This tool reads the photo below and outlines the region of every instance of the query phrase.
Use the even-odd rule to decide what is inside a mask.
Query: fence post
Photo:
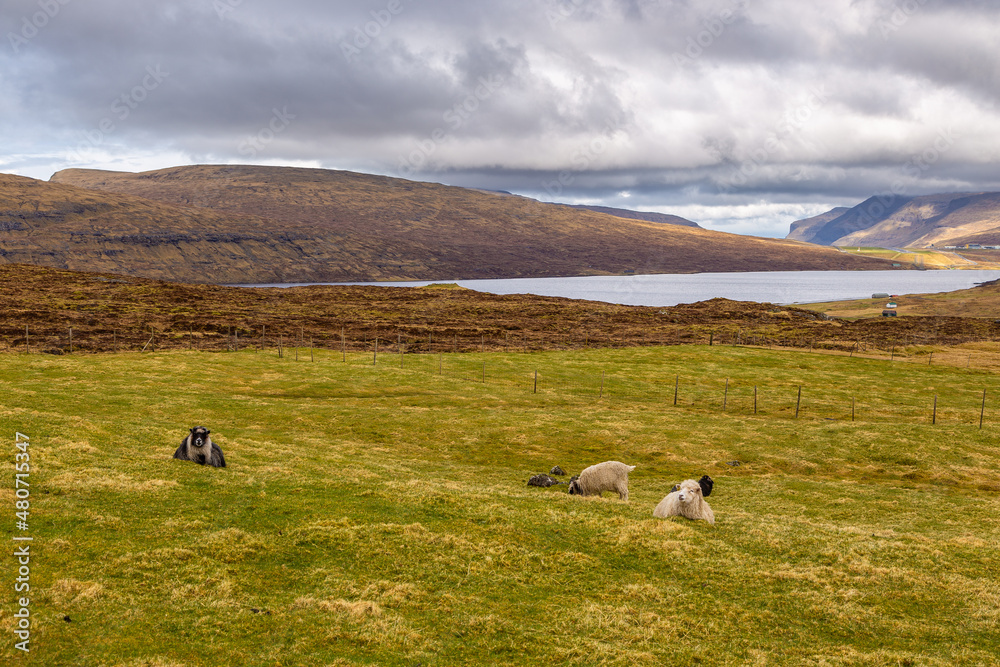
[[[852,396],[852,422],[856,421],[855,420],[855,398],[856,397]]]
[[[757,387],[755,384],[754,389],[754,413],[756,416],[758,408]]]
[[[729,378],[726,379],[724,398],[723,405],[723,411],[725,412],[727,409],[728,392],[729,382]]]
[[[801,384],[798,388],[798,394],[796,406],[795,417],[797,419],[799,415],[800,404],[801,400],[802,386],[801,388]]]
[[[533,393],[537,393],[537,386],[538,372],[536,369],[534,372],[534,386]]]
[[[377,364],[378,342],[378,337],[375,338],[374,346],[373,365]]]
[[[933,406],[932,419],[932,425],[936,424],[936,415],[937,399],[937,395],[935,395],[934,398]]]
[[[979,428],[982,429],[984,415],[985,407],[986,395],[986,391],[984,388],[982,403],[980,420],[979,424]]]

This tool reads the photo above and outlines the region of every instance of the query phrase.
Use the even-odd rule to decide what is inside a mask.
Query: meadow
[[[190,667],[204,665],[439,665],[548,663],[582,665],[1000,665],[1000,463],[997,450],[999,369],[959,363],[927,365],[784,350],[694,345],[562,352],[383,355],[297,351],[183,352],[68,355],[4,354],[0,363],[3,540],[31,535],[30,653],[15,649],[17,566],[9,554],[0,561],[0,660],[6,665]],[[558,464],[570,474],[609,458],[632,464],[629,500],[569,496],[565,487],[528,488],[527,479]],[[681,518],[653,519],[651,510],[675,482],[711,474],[716,526]],[[217,470],[170,458],[189,427],[209,426],[229,465]],[[25,532],[15,528],[15,432],[30,437],[30,514]]]

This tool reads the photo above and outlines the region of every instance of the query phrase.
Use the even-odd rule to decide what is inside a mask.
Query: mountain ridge
[[[996,245],[1000,243],[1000,192],[979,192],[975,193],[942,193],[918,196],[898,195],[876,195],[836,215],[832,215],[835,209],[816,217],[792,222],[787,239],[833,246],[932,247],[973,243]]]
[[[523,198],[430,183],[333,170],[235,165],[192,165],[138,173],[72,169],[58,172],[47,182],[8,176],[0,185],[0,259],[192,282],[256,283],[271,282],[345,282],[495,278],[785,270],[845,270],[890,268],[888,263],[793,241],[758,238],[622,218]],[[29,231],[24,216],[41,215],[46,224]]]

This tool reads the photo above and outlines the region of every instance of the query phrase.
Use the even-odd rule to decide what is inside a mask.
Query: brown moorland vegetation
[[[349,349],[368,349],[377,337],[388,350],[402,342],[408,352],[514,349],[535,350],[697,343],[739,343],[847,351],[913,345],[947,345],[1000,340],[1000,325],[991,318],[938,316],[837,320],[807,309],[722,299],[670,307],[645,307],[530,295],[491,295],[444,284],[418,288],[362,286],[317,286],[290,288],[249,288],[169,283],[147,279],[15,265],[0,265],[0,349],[69,352],[71,327],[73,351],[107,351],[115,349],[227,349],[230,345],[275,347],[279,336],[288,344],[339,349],[344,341]],[[998,287],[978,288],[991,295]]]

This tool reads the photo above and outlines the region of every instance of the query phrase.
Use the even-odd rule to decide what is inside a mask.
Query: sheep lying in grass
[[[571,480],[568,493],[586,496],[593,495],[600,495],[606,491],[617,492],[621,500],[628,501],[628,475],[635,467],[616,461],[606,461],[589,467],[583,470],[577,478]]]
[[[711,508],[704,499],[702,487],[697,481],[688,479],[681,483],[678,490],[673,491],[661,500],[654,510],[653,515],[658,518],[665,518],[673,516],[682,516],[694,520],[704,520],[714,525],[714,514]]]
[[[714,484],[713,480],[708,475],[704,475],[697,481],[702,490],[702,496],[705,498],[710,497]],[[676,484],[671,489],[671,493],[680,489],[680,484]]]

